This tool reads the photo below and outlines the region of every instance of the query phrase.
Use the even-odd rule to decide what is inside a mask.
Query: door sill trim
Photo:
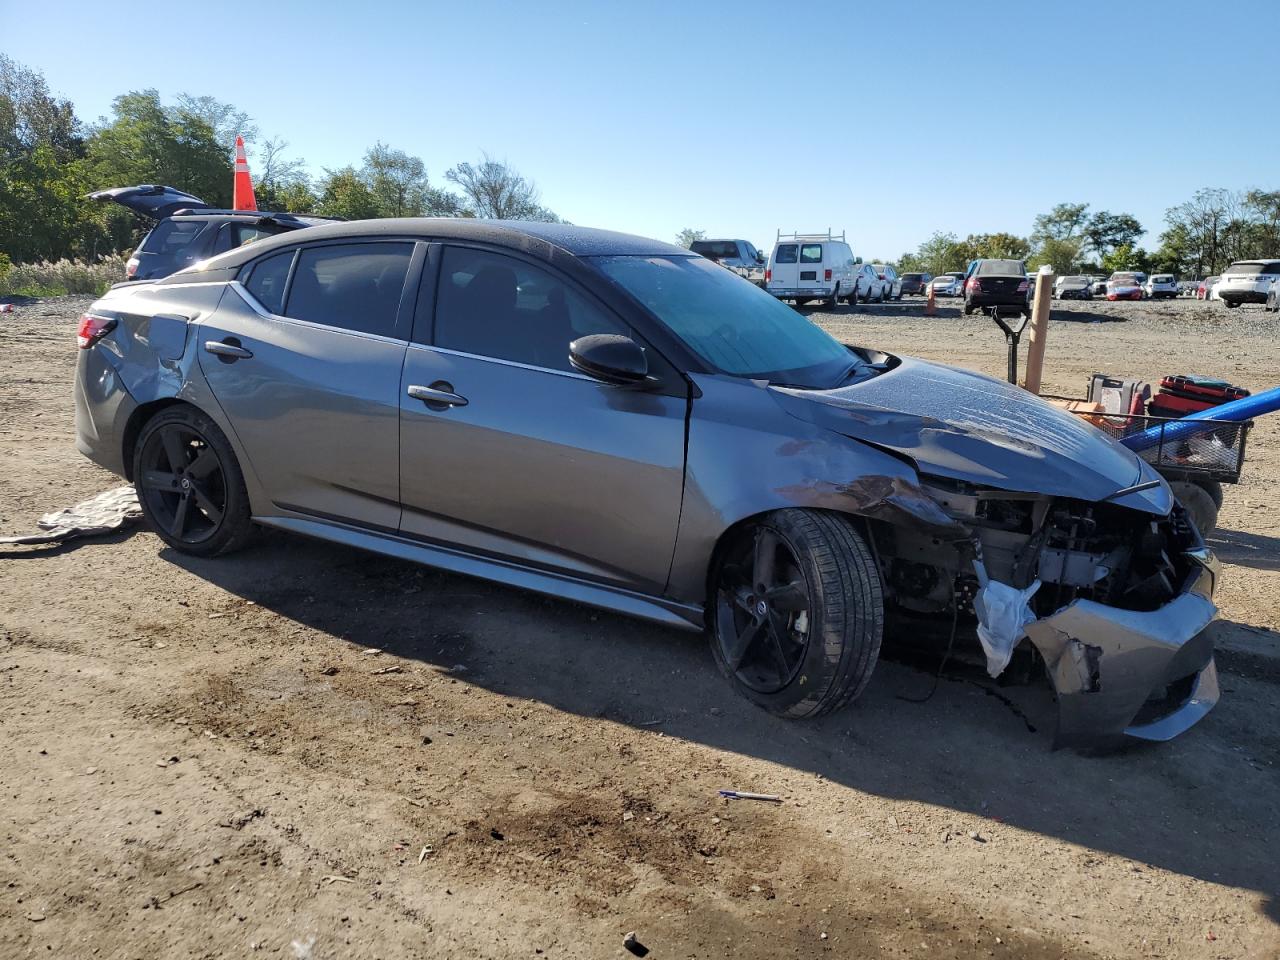
[[[480,578],[687,630],[700,631],[704,628],[704,612],[702,607],[584,580],[567,575],[523,566],[509,561],[483,557],[453,548],[407,539],[394,534],[375,532],[332,521],[295,517],[274,516],[252,518],[259,524],[293,533],[350,546],[452,572]]]

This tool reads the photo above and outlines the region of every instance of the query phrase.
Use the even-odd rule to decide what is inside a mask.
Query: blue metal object
[[[1152,447],[1159,443],[1185,438],[1214,430],[1222,422],[1242,422],[1264,414],[1280,410],[1280,386],[1258,394],[1206,409],[1123,438],[1120,442],[1132,450],[1139,451]]]

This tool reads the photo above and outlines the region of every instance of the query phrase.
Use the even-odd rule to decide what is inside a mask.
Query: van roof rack
[[[845,233],[843,230],[837,237],[829,227],[826,233],[804,233],[794,232],[785,234],[779,229],[777,232],[776,242],[780,242],[784,239],[797,241],[816,240],[845,241]]]

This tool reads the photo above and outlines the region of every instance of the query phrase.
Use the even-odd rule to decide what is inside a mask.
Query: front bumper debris
[[[1046,661],[1048,675],[1057,693],[1059,715],[1054,747],[1104,747],[1126,736],[1149,740],[1169,740],[1187,730],[1206,715],[1219,699],[1211,626],[1218,612],[1211,598],[1220,565],[1211,552],[1205,549],[1188,554],[1196,563],[1181,594],[1158,610],[1143,612],[1118,609],[1089,600],[1078,600],[1026,626],[1026,634]]]

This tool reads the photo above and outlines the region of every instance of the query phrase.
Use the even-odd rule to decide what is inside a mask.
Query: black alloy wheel
[[[179,551],[208,557],[241,547],[250,539],[254,530],[243,476],[226,436],[214,422],[193,407],[178,405],[164,409],[144,425],[134,452],[133,477],[144,516],[162,540]]]
[[[785,543],[769,527],[759,527],[748,550],[722,566],[717,595],[717,638],[726,669],[748,689],[765,694],[776,693],[792,682],[804,661],[809,638],[809,589],[796,560]]]
[[[224,518],[227,504],[226,476],[218,457],[206,438],[192,426],[181,423],[167,423],[149,433],[140,457],[142,470],[137,479],[151,516],[170,537],[185,544],[198,544],[208,540],[217,533]]]

